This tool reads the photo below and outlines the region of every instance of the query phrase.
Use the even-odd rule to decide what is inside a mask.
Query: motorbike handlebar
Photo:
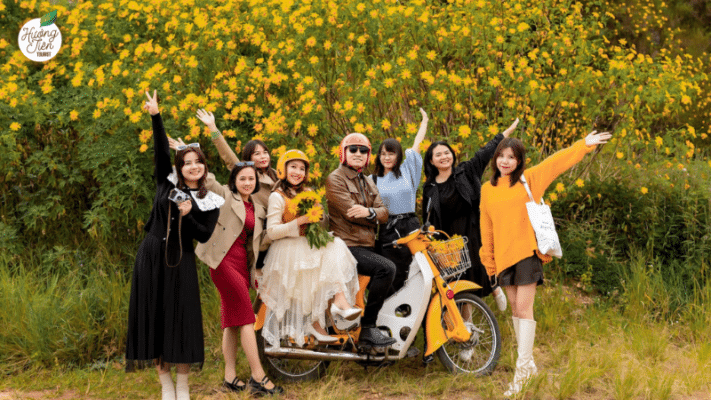
[[[428,222],[427,222],[418,229],[414,230],[405,236],[398,239],[392,242],[391,245],[394,247],[405,244],[417,237],[420,233],[425,234],[433,234],[437,231],[429,229],[433,226]]]

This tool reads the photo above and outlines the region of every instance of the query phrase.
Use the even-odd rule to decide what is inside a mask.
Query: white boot
[[[176,400],[189,400],[190,398],[189,394],[188,379],[188,374],[181,374],[176,374],[177,378],[176,389]]]
[[[517,317],[512,316],[513,325],[514,329],[515,337],[517,345],[518,347],[519,339],[519,320],[521,320]]]
[[[162,400],[175,400],[176,398],[175,391],[175,387],[170,372],[166,372],[164,373],[159,373],[159,379],[161,384],[162,390]]]
[[[518,324],[518,358],[516,364],[516,369],[514,378],[508,389],[503,396],[510,397],[520,392],[522,388],[528,381],[532,377],[537,373],[537,368],[533,360],[532,351],[535,336],[536,320],[519,319]]]

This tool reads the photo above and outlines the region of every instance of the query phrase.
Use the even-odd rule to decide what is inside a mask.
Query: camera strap
[[[165,250],[165,259],[167,267],[173,268],[179,265],[182,259],[183,252],[182,245],[182,238],[181,234],[182,228],[182,213],[179,217],[179,236],[180,256],[178,262],[174,265],[170,265],[168,258],[168,249],[170,230],[171,220],[171,216],[172,204],[169,204],[169,208],[167,228]]]

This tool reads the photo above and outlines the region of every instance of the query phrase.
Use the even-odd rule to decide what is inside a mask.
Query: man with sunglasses
[[[371,145],[367,137],[359,133],[351,133],[342,140],[339,150],[340,166],[327,177],[326,184],[326,195],[328,203],[330,227],[334,234],[345,242],[356,259],[358,273],[370,277],[368,300],[361,322],[360,344],[381,347],[392,345],[396,340],[384,335],[376,326],[377,316],[385,300],[393,280],[396,268],[393,262],[376,253],[374,247],[377,227],[379,223],[388,223],[388,212],[382,201],[375,183],[362,173],[370,161]]]

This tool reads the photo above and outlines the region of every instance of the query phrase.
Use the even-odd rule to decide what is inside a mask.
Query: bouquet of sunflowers
[[[463,237],[459,235],[453,235],[449,240],[432,240],[429,246],[428,250],[431,256],[440,268],[456,268],[461,261],[461,253],[465,246],[465,241]]]
[[[310,247],[318,249],[324,247],[335,239],[319,224],[324,215],[324,209],[322,205],[322,200],[326,190],[320,188],[318,192],[307,190],[303,191],[290,200],[287,205],[287,210],[297,215],[297,217],[307,215],[309,223],[305,229],[305,236]]]

